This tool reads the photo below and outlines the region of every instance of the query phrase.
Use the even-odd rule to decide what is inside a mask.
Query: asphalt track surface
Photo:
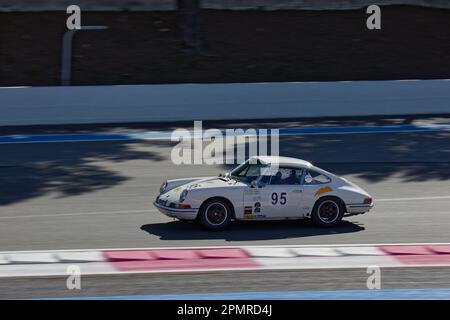
[[[284,292],[330,290],[367,290],[366,284],[368,276],[365,269],[329,269],[325,270],[303,270],[263,271],[210,272],[190,273],[150,274],[128,274],[89,276],[81,276],[81,290],[67,290],[65,277],[11,278],[5,278],[0,281],[0,299],[94,297],[149,295],[209,293],[246,292]],[[450,268],[394,268],[381,270],[381,289],[450,288]],[[271,299],[276,299],[275,294]]]
[[[162,141],[122,141],[66,143],[18,144],[0,145],[0,250],[77,249],[144,247],[322,244],[450,242],[450,131],[434,132],[386,133],[280,137],[280,154],[306,159],[325,169],[343,176],[358,184],[372,194],[375,200],[375,208],[368,214],[346,218],[338,227],[331,229],[317,229],[306,221],[268,223],[260,222],[237,223],[228,230],[219,232],[203,231],[194,224],[175,221],[160,214],[151,204],[158,192],[159,186],[166,179],[182,177],[215,175],[227,169],[222,166],[193,165],[176,167],[169,158],[174,143]],[[34,279],[30,287],[11,284],[12,279],[1,283],[15,289],[7,290],[9,297],[25,297],[24,288],[28,288],[33,297],[43,297],[54,292],[44,286],[32,287],[44,280]],[[98,285],[100,294],[117,294],[124,280],[118,276],[106,289]],[[434,273],[436,282],[418,283],[418,287],[435,287],[449,279],[449,271]],[[322,288],[323,275],[310,274],[316,288]],[[265,276],[261,272],[253,275],[256,287]],[[199,285],[193,284],[181,290],[199,291]],[[283,288],[280,281],[268,289]],[[220,292],[221,286],[212,284],[208,286]],[[207,274],[204,279],[218,279],[215,275]],[[244,273],[237,273],[236,278],[248,278]],[[336,285],[334,289],[347,289],[346,285]],[[392,278],[400,282],[402,272]],[[130,276],[152,279],[152,275]],[[422,270],[418,278],[422,279],[427,272]],[[283,122],[284,127],[293,126]],[[300,284],[295,290],[304,288]]]

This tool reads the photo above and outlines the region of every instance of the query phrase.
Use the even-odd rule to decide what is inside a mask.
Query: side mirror
[[[252,189],[253,188],[257,188],[258,186],[257,180],[252,180],[250,185]]]
[[[306,184],[307,182],[308,184],[312,182],[313,180],[312,176],[308,174],[309,175],[306,175],[304,179]]]

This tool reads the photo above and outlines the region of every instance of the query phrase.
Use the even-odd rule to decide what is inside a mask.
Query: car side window
[[[300,169],[288,168],[280,168],[270,176],[270,185],[299,185],[301,182],[302,170]]]
[[[304,183],[305,185],[318,184],[323,184],[331,182],[331,179],[327,176],[323,174],[313,170],[309,170],[308,168],[305,173]]]

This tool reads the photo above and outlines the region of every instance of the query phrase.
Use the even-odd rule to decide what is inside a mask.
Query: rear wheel
[[[342,203],[339,199],[332,197],[325,197],[318,200],[315,205],[311,217],[313,222],[316,226],[325,227],[330,227],[334,226],[341,221],[344,214],[344,209]]]
[[[227,202],[221,199],[210,199],[205,202],[201,207],[199,213],[199,221],[202,226],[207,229],[212,230],[222,230],[229,226],[231,222],[232,210]]]

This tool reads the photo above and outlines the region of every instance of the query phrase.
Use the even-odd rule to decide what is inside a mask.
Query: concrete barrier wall
[[[349,82],[292,83],[207,84],[153,85],[108,86],[40,87],[0,88],[0,125],[64,124],[75,123],[105,123],[118,122],[202,120],[231,119],[260,119],[302,117],[348,116],[438,113],[450,113],[450,80],[428,80],[424,81],[371,81]]]
[[[356,1],[352,0],[342,0],[338,1],[334,0],[203,0],[201,5],[205,8],[238,10],[253,9],[271,10],[284,9],[332,10],[359,9],[373,4],[382,5],[415,5],[442,8],[450,8],[450,0],[360,0]],[[0,11],[38,11],[55,10],[62,11],[66,9],[69,5],[76,4],[80,6],[82,10],[95,10],[116,11],[121,10],[144,11],[150,10],[161,11],[174,10],[176,7],[176,0],[78,0],[0,0]]]

